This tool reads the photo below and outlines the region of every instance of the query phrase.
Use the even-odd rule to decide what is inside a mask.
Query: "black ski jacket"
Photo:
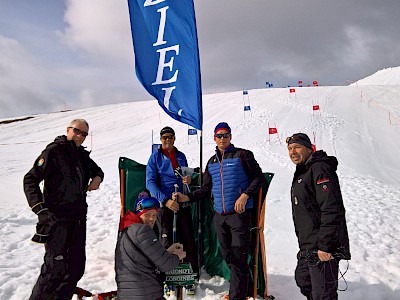
[[[336,158],[332,156],[328,156],[324,151],[320,150],[312,154],[305,164],[297,166],[293,179],[291,193],[293,219],[300,250],[321,250],[330,253],[342,253],[346,259],[350,259],[350,252],[348,235],[343,202],[338,178],[336,173],[338,162]]]
[[[65,135],[56,137],[55,141],[50,143],[36,160],[33,167],[24,177],[24,190],[29,204],[33,211],[36,213],[45,208],[49,209],[57,218],[63,218],[75,220],[86,220],[87,207],[86,198],[87,187],[90,179],[98,176],[103,180],[104,174],[100,167],[89,157],[89,153],[82,146],[77,148],[74,141],[68,141]],[[43,194],[39,185],[41,181],[44,181]]]

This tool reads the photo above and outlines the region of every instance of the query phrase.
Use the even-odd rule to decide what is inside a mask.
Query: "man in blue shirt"
[[[190,184],[190,176],[176,176],[175,171],[181,167],[188,167],[186,156],[174,146],[175,138],[175,131],[170,127],[164,127],[160,132],[161,147],[151,155],[148,161],[146,169],[146,188],[150,191],[151,195],[160,201],[162,205],[158,212],[157,219],[157,226],[159,230],[159,237],[162,244],[167,248],[171,246],[173,242],[173,225],[174,213],[177,213],[177,240],[182,243],[187,255],[185,261],[190,263],[193,269],[193,272],[198,274],[198,265],[197,250],[194,236],[194,232],[190,206],[183,207],[176,201],[172,200],[172,194],[174,191],[174,185],[178,183],[179,191],[183,191],[183,184]],[[188,294],[194,294],[195,291],[193,286],[186,288]]]

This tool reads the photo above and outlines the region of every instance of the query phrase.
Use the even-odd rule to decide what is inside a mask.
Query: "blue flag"
[[[135,68],[138,79],[149,93],[156,98],[165,112],[173,118],[202,131],[202,102],[200,68],[197,34],[193,0],[128,0],[132,34],[135,56]]]
[[[193,128],[189,128],[188,131],[188,135],[197,135],[197,130]]]

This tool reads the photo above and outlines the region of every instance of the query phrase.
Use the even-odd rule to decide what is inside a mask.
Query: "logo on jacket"
[[[327,192],[325,191],[329,191],[328,185],[325,183],[328,183],[330,181],[329,178],[324,178],[316,181],[317,185],[321,185],[322,183],[322,191]]]
[[[300,179],[297,180],[298,183],[301,183],[302,181],[301,177]]]
[[[321,179],[316,181],[318,182],[315,183],[320,184],[321,184],[329,182],[329,178],[325,178]]]
[[[42,156],[42,159],[41,157],[37,164],[37,166],[41,167],[44,163],[45,161],[45,160]]]

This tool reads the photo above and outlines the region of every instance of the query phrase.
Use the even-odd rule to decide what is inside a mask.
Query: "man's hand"
[[[234,210],[239,214],[245,212],[245,208],[247,203],[247,201],[249,197],[247,194],[243,193],[242,193],[240,197],[236,200]]]
[[[43,224],[50,225],[50,226],[57,222],[57,219],[53,213],[47,209],[38,214],[38,222],[39,224]]]
[[[100,184],[102,181],[100,177],[98,176],[97,176],[93,178],[89,185],[87,189],[87,191],[97,190],[99,188]]]
[[[189,201],[189,197],[187,195],[180,193],[182,192],[176,192],[178,193],[174,193],[172,194],[172,198],[174,201],[183,202],[187,202]]]
[[[179,205],[176,201],[169,199],[165,202],[165,206],[174,212],[175,212],[175,213],[179,211]]]
[[[182,180],[183,184],[188,184],[188,186],[191,182],[191,177],[189,176],[185,176],[181,178],[183,179]]]
[[[318,253],[318,257],[320,261],[328,261],[334,258],[331,253],[328,253],[321,250],[318,250],[317,255]]]
[[[179,258],[179,260],[181,260],[186,257],[186,253],[187,252],[183,251],[183,245],[179,243],[174,243],[174,244],[170,246],[167,250],[169,253],[177,255]]]

